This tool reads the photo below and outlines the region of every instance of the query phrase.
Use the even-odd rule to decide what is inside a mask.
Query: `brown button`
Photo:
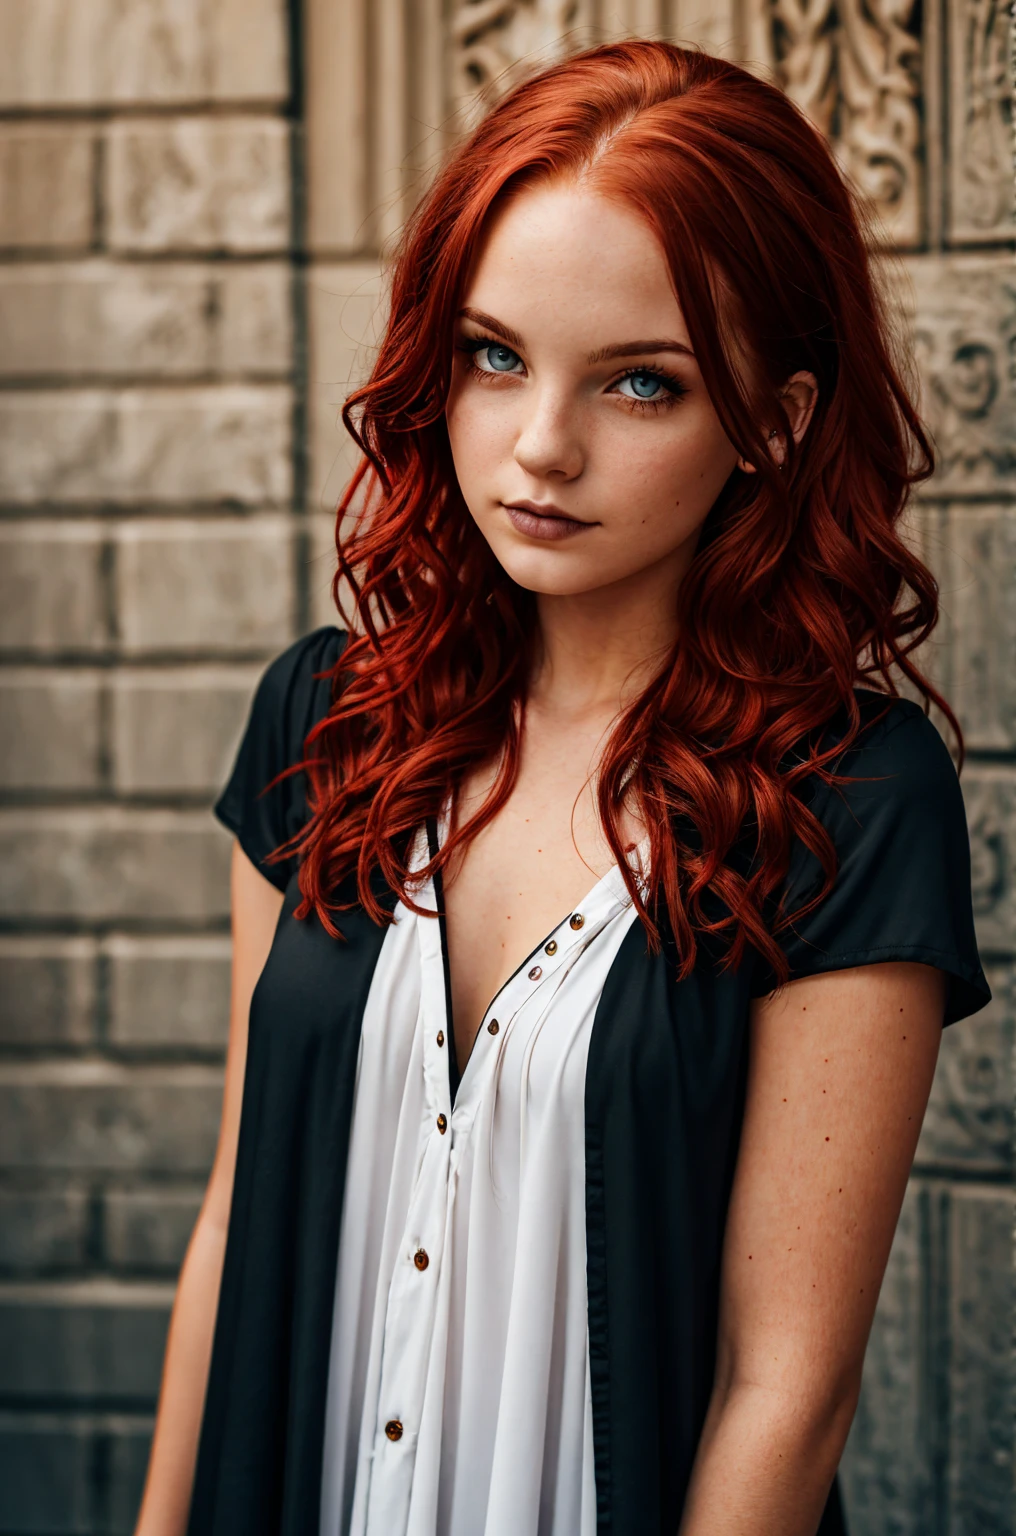
[[[545,946],[545,953],[549,955],[555,954],[558,948],[557,941],[552,938]]]
[[[426,1251],[421,1248],[415,1252],[413,1259],[416,1268],[422,1272],[428,1267],[429,1261],[429,1257]]]
[[[403,1430],[403,1426],[400,1420],[394,1419],[387,1422],[385,1426],[385,1434],[390,1441],[397,1441],[402,1438]]]
[[[542,975],[542,968],[537,965],[530,969],[528,973],[529,979],[534,980],[539,979]]]
[[[436,1124],[438,1129],[441,1134],[444,1134],[447,1128],[447,1120],[444,1114],[442,1113],[437,1116]]]
[[[580,929],[584,924],[584,918],[581,913],[575,912],[570,919],[570,927],[574,930]]]
[[[499,1030],[499,1024],[496,1019],[492,1019],[488,1024],[488,1032],[492,1035],[496,1035]]]
[[[437,1044],[440,1048],[444,1043],[444,1035],[443,1031],[438,1031],[436,1039],[437,1039]]]

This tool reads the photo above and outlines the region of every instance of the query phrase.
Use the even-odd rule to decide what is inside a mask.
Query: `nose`
[[[585,455],[578,428],[577,415],[574,406],[563,393],[544,388],[536,394],[515,444],[514,455],[517,463],[533,477],[569,481],[580,474],[584,465]]]

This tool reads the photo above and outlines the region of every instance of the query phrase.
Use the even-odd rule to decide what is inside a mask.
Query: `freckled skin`
[[[675,588],[694,553],[701,524],[739,460],[720,423],[694,357],[674,350],[589,364],[586,357],[598,344],[640,339],[670,339],[691,350],[687,328],[661,250],[634,211],[567,183],[555,182],[513,199],[490,226],[463,298],[463,307],[494,317],[520,334],[525,348],[509,372],[492,369],[489,349],[476,358],[486,370],[482,379],[469,369],[470,355],[458,349],[445,413],[456,475],[468,509],[503,567],[517,583],[543,595],[585,595],[628,579]],[[520,499],[554,502],[568,515],[593,525],[575,538],[543,544],[516,531],[501,505]],[[675,387],[661,386],[650,400],[637,398],[631,371],[640,364],[666,371]],[[803,423],[814,405],[814,376],[802,373],[787,381],[801,409]],[[494,334],[469,318],[459,321],[463,341]],[[597,251],[595,275],[590,270],[589,251]]]

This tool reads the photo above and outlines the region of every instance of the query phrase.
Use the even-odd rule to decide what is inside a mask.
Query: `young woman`
[[[660,43],[632,42],[590,50],[516,88],[454,155],[408,224],[394,270],[388,326],[372,376],[344,410],[365,455],[339,511],[339,571],[355,596],[347,630],[324,628],[293,645],[265,673],[218,815],[233,831],[234,1004],[220,1149],[179,1285],[140,1534],[200,1536],[809,1536],[843,1530],[834,1477],[858,1395],[862,1357],[931,1082],[941,1030],[988,1000],[974,942],[965,820],[953,761],[922,708],[897,696],[897,678],[945,708],[909,657],[936,622],[936,584],[897,533],[910,485],[931,470],[928,444],[891,360],[855,209],[823,141],[780,92],[732,65]]]

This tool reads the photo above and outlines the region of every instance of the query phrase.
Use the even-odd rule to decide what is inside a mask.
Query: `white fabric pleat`
[[[595,1536],[596,1518],[586,1296],[584,1090],[590,1031],[605,977],[636,914],[617,868],[598,882],[581,906],[582,926],[573,929],[567,914],[552,935],[557,951],[540,950],[505,984],[486,1012],[451,1106],[448,1074],[448,1037],[440,925],[399,905],[383,944],[364,1012],[341,1228],[326,1406],[320,1536]],[[434,890],[427,884],[417,897],[421,906],[434,909]],[[413,853],[417,868],[427,857],[422,835]],[[392,1420],[402,1424],[399,1439],[385,1433]],[[422,1271],[413,1260],[421,1248],[429,1259]]]

